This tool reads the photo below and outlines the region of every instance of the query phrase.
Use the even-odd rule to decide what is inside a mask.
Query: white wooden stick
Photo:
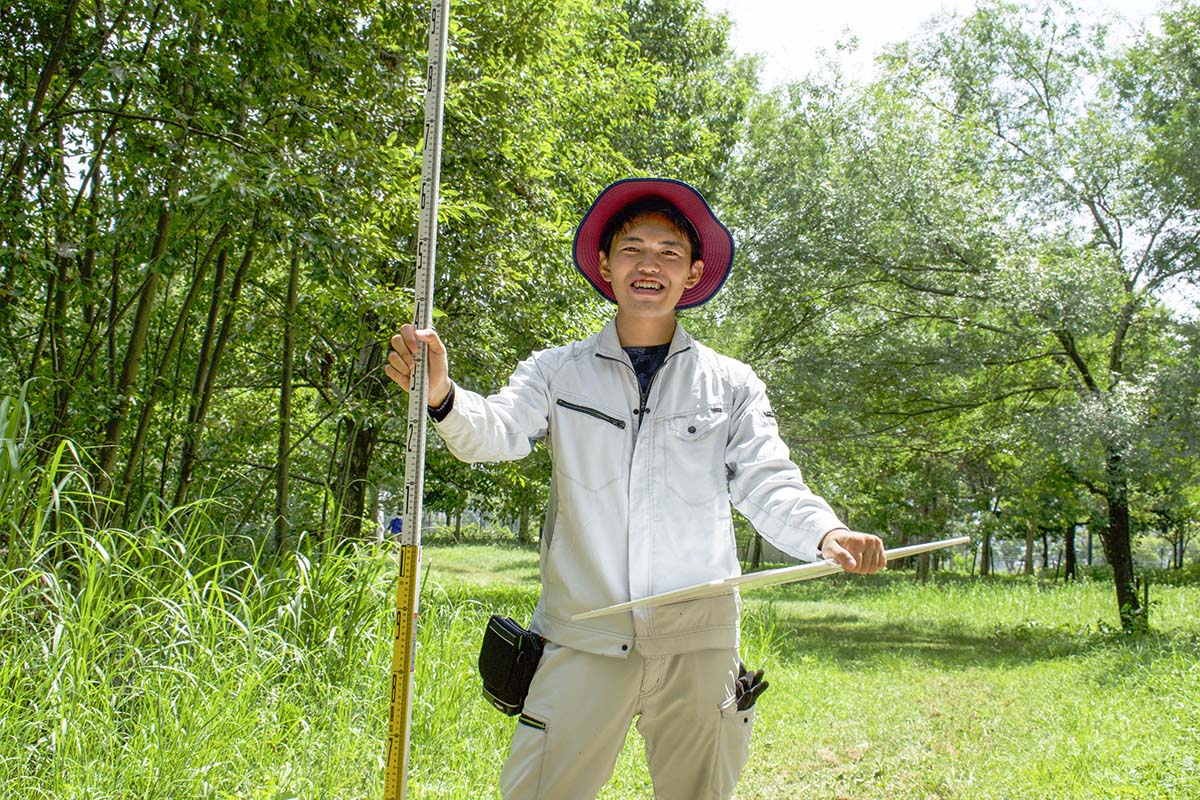
[[[633,610],[731,593],[735,589],[749,589],[819,578],[842,572],[843,568],[830,558],[818,562],[733,576],[662,593],[574,615],[571,620],[589,619]],[[958,545],[969,543],[970,537],[964,536],[950,539],[885,550],[884,555],[888,561],[904,558]]]

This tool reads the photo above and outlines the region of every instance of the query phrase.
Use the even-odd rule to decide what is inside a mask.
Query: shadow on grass
[[[1197,638],[1189,634],[1124,635],[1120,632],[1027,624],[999,626],[988,632],[953,625],[923,626],[874,622],[853,614],[838,613],[799,617],[775,617],[775,634],[781,636],[781,657],[813,657],[835,663],[844,669],[872,671],[902,662],[943,670],[1007,667],[1055,661],[1096,654],[1110,654],[1115,679],[1124,677],[1125,670],[1136,665],[1148,666],[1161,659],[1175,658],[1195,645]]]
[[[993,636],[947,626],[933,628],[885,623],[870,623],[840,614],[776,621],[785,637],[788,651],[833,661],[845,668],[873,669],[900,660],[923,663],[943,669],[966,669],[985,666],[989,667],[1049,658],[1061,658],[1085,652],[1097,646],[1094,641],[1074,635],[1055,633],[1015,639],[1000,632]]]

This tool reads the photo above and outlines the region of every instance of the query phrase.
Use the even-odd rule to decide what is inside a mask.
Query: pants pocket
[[[743,711],[737,708],[737,698],[732,698],[720,707],[720,717],[712,797],[716,800],[727,800],[732,797],[739,778],[748,759],[751,738],[755,717],[755,707]]]
[[[501,794],[505,800],[531,800],[538,797],[546,748],[546,722],[530,714],[522,713],[519,717],[512,741],[509,757],[502,768],[499,783]]]

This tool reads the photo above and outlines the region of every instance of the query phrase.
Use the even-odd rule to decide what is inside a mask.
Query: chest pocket
[[[591,399],[573,396],[556,397],[551,420],[551,439],[555,469],[564,478],[592,490],[598,490],[618,479],[625,467],[629,423],[613,410],[604,408]]]
[[[662,467],[668,488],[682,499],[690,503],[703,503],[726,491],[725,447],[728,436],[728,415],[721,406],[710,406],[664,419],[664,431],[661,437],[664,461]]]

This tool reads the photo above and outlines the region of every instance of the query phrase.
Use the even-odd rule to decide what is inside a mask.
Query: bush
[[[1157,568],[1140,570],[1139,574],[1145,579],[1150,581],[1151,585],[1164,585],[1177,586],[1200,585],[1200,561],[1182,569],[1163,569]]]

